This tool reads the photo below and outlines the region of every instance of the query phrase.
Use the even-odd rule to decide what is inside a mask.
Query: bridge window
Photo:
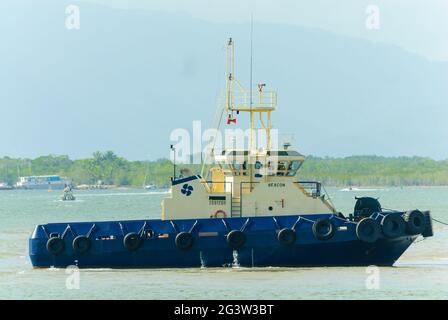
[[[285,176],[287,172],[288,165],[288,161],[279,161],[278,164],[277,176]]]
[[[301,161],[295,160],[290,162],[288,169],[287,176],[295,176],[297,172],[297,171],[301,166],[304,163]]]
[[[241,164],[237,163],[233,163],[232,165],[232,169],[234,173],[235,176],[239,176],[240,174],[241,168]]]
[[[247,176],[247,161],[244,161],[242,165],[242,174],[245,176]]]
[[[260,161],[256,161],[254,165],[255,171],[254,176],[257,178],[261,178],[263,176],[261,172],[261,168],[263,167],[262,163]]]
[[[246,176],[248,174],[247,161],[244,161],[242,164],[237,162],[232,163],[230,166],[234,176],[238,176],[242,175]]]

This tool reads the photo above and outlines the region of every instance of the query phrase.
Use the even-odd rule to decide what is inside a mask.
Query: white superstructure
[[[321,191],[321,183],[312,181],[299,181],[300,169],[305,159],[303,155],[296,151],[289,149],[290,143],[285,143],[282,149],[273,147],[271,133],[271,113],[276,110],[277,102],[277,93],[273,91],[264,91],[265,84],[259,84],[255,90],[246,90],[235,78],[233,70],[233,42],[231,38],[227,45],[227,68],[225,101],[223,102],[222,113],[227,112],[227,124],[236,123],[236,116],[241,112],[249,113],[250,117],[249,148],[245,149],[236,148],[223,150],[217,155],[215,150],[213,155],[215,166],[202,171],[206,173],[206,179],[199,175],[193,175],[179,179],[174,178],[172,182],[171,196],[162,201],[162,219],[211,218],[251,216],[265,216],[332,213],[336,212],[334,207]],[[265,147],[255,146],[255,141],[256,128],[264,132],[266,143]],[[260,128],[255,127],[255,120],[259,118]]]

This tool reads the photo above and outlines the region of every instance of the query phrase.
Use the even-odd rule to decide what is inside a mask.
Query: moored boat
[[[290,148],[290,143],[285,143],[281,149],[273,143],[271,117],[277,106],[277,95],[275,91],[264,91],[265,84],[259,84],[252,100],[252,90],[245,90],[235,79],[234,73],[233,42],[231,38],[227,44],[226,94],[221,112],[227,112],[227,125],[235,124],[238,113],[248,113],[250,117],[249,146],[243,149],[229,148],[213,153],[214,165],[203,167],[203,172],[180,177],[173,176],[171,182],[171,193],[162,203],[162,218],[123,221],[52,223],[36,226],[29,242],[29,253],[33,266],[40,267],[76,265],[80,267],[98,268],[109,267],[122,268],[139,267],[215,267],[236,264],[249,267],[278,266],[340,266],[393,265],[418,236],[429,237],[433,235],[430,212],[415,210],[393,211],[383,210],[378,200],[370,197],[357,197],[353,212],[345,216],[335,208],[319,181],[300,181],[300,169],[305,159],[302,154]],[[266,142],[263,147],[255,145],[255,120],[258,116]]]
[[[44,175],[42,176],[28,176],[20,177],[16,184],[16,188],[21,189],[25,189],[29,190],[36,189],[59,190],[64,189],[66,185],[71,185],[71,180],[66,177],[62,177],[58,175]]]
[[[14,188],[7,183],[5,182],[0,182],[0,190],[11,190]]]

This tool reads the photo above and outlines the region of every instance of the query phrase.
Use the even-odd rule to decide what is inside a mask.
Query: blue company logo
[[[181,193],[187,196],[190,196],[192,193],[194,189],[193,186],[187,185],[189,184],[184,184],[181,190]]]

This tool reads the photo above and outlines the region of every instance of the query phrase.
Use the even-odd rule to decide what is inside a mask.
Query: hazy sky
[[[248,22],[252,13],[257,21],[281,24],[299,25],[318,28],[346,35],[360,37],[374,41],[381,41],[391,44],[397,45],[431,59],[448,61],[448,0],[310,0],[306,1],[290,0],[227,0],[223,1],[197,0],[83,0],[87,2],[95,2],[119,8],[134,8],[188,14],[194,17],[214,22],[230,22],[235,23]],[[373,31],[365,28],[366,10],[369,5],[377,6],[380,14],[380,29]]]
[[[446,124],[448,117],[448,43],[446,39],[448,19],[448,0],[383,0],[379,1],[349,0],[270,1],[148,0],[0,0],[0,156],[31,157],[48,154],[66,154],[73,158],[84,158],[99,150],[112,150],[129,159],[155,159],[169,156],[170,135],[175,128],[191,129],[193,120],[202,120],[204,129],[209,128],[215,110],[217,97],[225,87],[225,41],[231,35],[236,41],[236,77],[247,86],[249,75],[249,17],[254,14],[254,83],[265,82],[279,93],[279,107],[273,118],[273,124],[281,133],[294,135],[294,148],[305,154],[321,156],[344,156],[366,154],[393,156],[427,156],[439,159],[448,158],[448,132]],[[81,26],[78,31],[66,28],[66,7],[71,4],[79,5]],[[367,7],[372,5],[379,9],[379,29],[366,29]],[[241,114],[237,124],[247,124]]]

